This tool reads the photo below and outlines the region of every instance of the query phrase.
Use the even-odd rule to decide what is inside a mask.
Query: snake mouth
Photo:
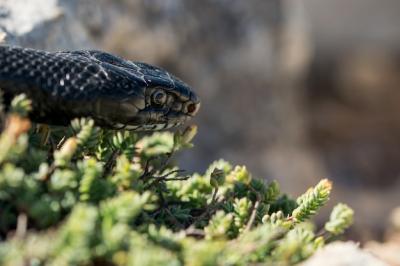
[[[200,101],[196,95],[190,90],[173,91],[167,88],[158,86],[151,88],[147,88],[143,98],[137,99],[128,99],[113,108],[101,108],[104,109],[109,110],[113,109],[114,114],[119,118],[113,121],[124,121],[117,123],[111,122],[114,129],[124,129],[136,131],[152,131],[163,130],[178,126],[186,122],[196,115],[200,107]],[[106,106],[103,102],[102,107]]]
[[[136,114],[133,118],[128,121],[124,123],[117,123],[113,125],[114,128],[122,130],[123,129],[137,131],[156,131],[169,129],[174,127],[179,126],[190,120],[192,116],[181,112],[175,112],[168,109],[163,109],[145,108],[136,113]]]
[[[176,95],[164,88],[157,87],[148,90],[145,97],[144,108],[138,110],[134,117],[127,122],[124,128],[131,130],[144,131],[148,131],[163,130],[178,126],[190,120],[198,111],[200,107],[200,101],[194,93],[190,92],[186,95]]]
[[[118,104],[105,100],[97,102],[97,108],[98,118],[103,117],[104,123],[115,129],[120,130],[145,131],[155,131],[164,130],[179,126],[188,121],[198,112],[201,103],[195,98],[183,101],[176,100],[172,103],[161,105],[154,105],[148,102],[132,101],[119,102]]]

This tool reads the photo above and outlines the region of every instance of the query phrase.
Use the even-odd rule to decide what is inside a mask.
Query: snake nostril
[[[187,108],[188,113],[192,113],[196,111],[196,105],[193,103],[192,103],[188,105]]]
[[[196,114],[199,108],[199,104],[198,104],[191,102],[187,104],[185,110],[186,108],[186,112],[190,115],[192,115]]]

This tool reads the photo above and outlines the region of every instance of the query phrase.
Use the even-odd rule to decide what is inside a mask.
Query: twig
[[[179,228],[184,228],[184,227],[176,218],[171,212],[167,206],[166,208],[163,209],[167,212],[167,214],[172,218],[172,222],[175,223],[173,224]]]
[[[166,160],[162,163],[160,168],[158,169],[154,168],[150,170],[150,162],[156,159],[158,157],[154,157],[150,158],[146,161],[143,173],[139,178],[140,179],[148,178],[149,177],[154,175],[156,171],[163,172],[167,167],[170,159],[172,155],[172,153],[168,153],[167,156]]]
[[[167,157],[163,163],[161,168],[161,172],[165,170],[168,166],[168,164],[169,164],[173,154],[174,154],[175,150],[175,148],[174,148],[171,150],[172,151],[166,154],[167,156]]]
[[[156,159],[154,158],[156,157],[152,157],[147,160],[146,161],[143,173],[139,178],[140,179],[142,179],[149,176],[151,171],[149,171],[150,166],[150,162]]]
[[[205,211],[203,213],[196,217],[192,224],[189,228],[194,228],[197,223],[202,220],[205,216],[210,215],[216,208],[215,201],[216,203],[217,198],[216,196],[218,192],[218,188],[215,188],[213,193],[211,202],[205,207]]]
[[[105,165],[102,177],[104,178],[109,174],[113,167],[115,163],[116,158],[120,155],[121,151],[117,149],[115,150],[114,150],[112,154],[105,164]]]
[[[165,160],[158,169],[154,168],[150,170],[150,162],[156,159],[156,157],[149,158],[146,162],[145,165],[143,173],[139,178],[140,179],[146,179],[154,175],[157,171],[162,172],[164,172],[167,168],[172,156],[176,150],[176,149],[175,145],[170,152],[165,154],[167,156]],[[145,188],[147,189],[160,182],[163,180],[166,181],[171,180],[171,181],[175,179],[168,179],[168,180],[165,179],[167,176],[177,172],[184,172],[181,170],[176,170],[170,172],[163,176],[159,177],[154,177],[157,179]],[[187,179],[186,177],[183,179],[176,179],[177,180],[183,180]]]
[[[68,138],[65,136],[63,136],[59,142],[56,147],[57,150],[60,149],[66,140]]]
[[[184,228],[184,227],[176,218],[171,212],[168,207],[170,207],[166,204],[165,199],[161,191],[158,191],[158,195],[160,200],[160,206],[161,206],[160,210],[156,211],[154,214],[156,215],[163,210],[165,210],[167,214],[171,217],[171,219],[175,226],[176,226],[179,228]]]
[[[329,233],[323,228],[321,228],[315,236],[316,238],[321,236],[325,236]]]
[[[259,192],[254,189],[250,184],[249,187],[256,195],[257,199],[254,205],[253,206],[252,210],[251,215],[245,228],[244,231],[245,232],[249,231],[252,227],[255,221],[256,216],[257,212],[258,209],[261,202],[261,197]]]
[[[260,200],[257,200],[254,205],[252,211],[250,218],[248,222],[244,231],[245,232],[250,230],[254,223],[257,212],[257,210],[260,204]]]
[[[333,240],[338,236],[336,235],[335,235],[327,231],[323,228],[321,229],[320,229],[318,233],[315,236],[315,238],[322,237],[324,238],[325,243],[327,243]]]
[[[43,147],[48,142],[50,135],[50,127],[47,125],[43,124],[38,127],[40,127],[41,135],[40,145]]]
[[[19,238],[24,238],[26,234],[28,225],[28,218],[26,214],[24,213],[20,213],[18,216],[17,220],[16,237]]]
[[[51,155],[56,149],[57,151],[57,145],[55,143],[53,138],[50,134],[49,132],[48,142],[50,143],[51,149]],[[50,133],[50,128],[49,131]]]
[[[54,163],[54,161],[49,167],[46,173],[42,176],[41,176],[40,180],[45,181],[49,179],[50,177],[55,171],[57,167],[56,166]]]
[[[185,230],[185,234],[186,236],[203,237],[205,236],[205,232],[203,230],[191,227],[190,227]]]
[[[178,170],[173,170],[169,172],[168,173],[161,176],[155,177],[155,180],[149,184],[149,185],[145,187],[145,191],[146,190],[156,185],[162,181],[171,181],[175,179],[176,180],[184,180],[186,179],[178,178],[180,179],[176,178],[165,179],[169,176],[175,173],[181,173],[185,171],[180,169]],[[187,179],[186,176],[185,178]]]
[[[192,176],[184,176],[184,177],[168,178],[167,178],[163,181],[182,181],[187,180]]]
[[[218,188],[219,187],[215,188],[214,193],[213,191],[212,199],[209,205],[211,205],[216,201],[216,197],[218,192]]]

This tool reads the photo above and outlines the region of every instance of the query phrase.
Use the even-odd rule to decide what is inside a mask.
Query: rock
[[[28,5],[26,1],[10,0],[6,0],[2,2],[0,11],[1,15],[0,22],[6,31],[13,35],[17,37],[29,33],[36,27],[39,25],[57,18],[62,14],[61,11],[57,5],[57,0],[30,0]]]
[[[365,249],[391,265],[400,265],[400,207],[396,207],[392,212],[390,216],[389,225],[386,230],[385,235],[385,243],[380,243],[376,241],[370,241],[365,244]]]
[[[375,241],[371,241],[366,244],[365,248],[373,254],[391,265],[400,265],[400,241],[390,241],[384,243],[380,243]],[[398,235],[399,239],[400,240],[400,235],[399,237]]]
[[[353,242],[337,242],[331,244],[316,252],[313,256],[303,263],[302,262],[301,266],[318,266],[322,265],[327,266],[383,266],[389,265],[375,257],[370,253],[359,248],[359,245]]]
[[[73,14],[72,9],[66,6],[62,7],[57,0],[3,0],[0,4],[0,32],[5,33],[6,37],[4,41],[8,44],[18,45],[28,47],[50,50],[58,50],[79,48],[86,47],[93,45],[92,41],[85,28]]]

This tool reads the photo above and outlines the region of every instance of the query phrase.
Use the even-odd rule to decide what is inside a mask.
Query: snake
[[[6,105],[17,95],[24,93],[32,102],[32,109],[29,116],[33,122],[54,125],[68,125],[73,118],[88,117],[94,120],[95,124],[101,127],[120,130],[145,131],[163,130],[178,126],[189,120],[198,112],[200,105],[200,100],[191,87],[167,71],[159,67],[145,63],[127,60],[113,54],[97,50],[80,50],[53,52],[8,45],[0,45],[0,85]]]

